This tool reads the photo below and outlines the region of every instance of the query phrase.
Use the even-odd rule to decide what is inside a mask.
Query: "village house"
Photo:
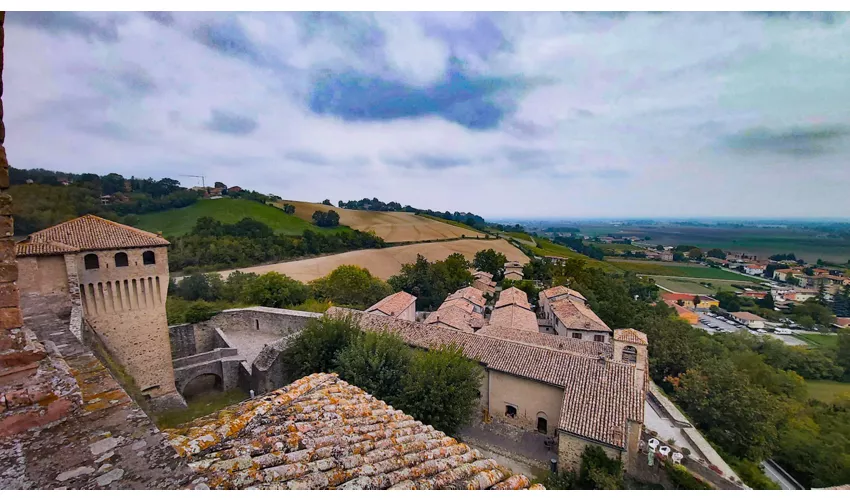
[[[743,267],[743,272],[749,275],[754,276],[759,275],[759,276],[763,274],[767,266],[759,264],[748,264]]]
[[[369,308],[367,312],[378,314],[382,314],[387,316],[396,317],[410,321],[416,321],[416,297],[403,291],[398,292],[388,296],[383,299]]]
[[[539,292],[539,313],[544,322],[544,331],[548,334],[550,330],[556,335],[563,336],[579,340],[591,340],[595,342],[609,343],[612,331],[589,307],[584,296],[573,290],[562,286],[558,286]]]
[[[709,296],[681,293],[662,293],[661,296],[662,300],[667,301],[671,301],[681,305],[687,308],[701,310],[706,310],[713,306],[719,307],[719,300]],[[698,297],[698,302],[694,300]]]
[[[665,301],[665,303],[674,309],[678,317],[682,319],[690,324],[697,324],[699,320],[698,314],[691,310],[679,305],[674,301]]]
[[[448,296],[436,311],[429,314],[424,323],[436,324],[466,332],[472,332],[481,328],[485,325],[484,310],[486,302],[481,291],[470,286],[459,290]]]
[[[836,321],[832,324],[837,328],[845,329],[850,328],[850,317],[836,317]]]
[[[29,301],[47,303],[57,312],[70,311],[75,304],[81,305],[84,327],[92,329],[132,377],[145,397],[150,398],[153,405],[158,407],[181,406],[185,404],[175,388],[165,306],[169,277],[167,251],[168,241],[157,235],[91,215],[86,215],[34,233],[15,247],[19,270],[18,284],[24,306]]]
[[[787,282],[789,277],[792,277],[796,275],[802,275],[802,268],[786,268],[784,269],[778,269],[774,270],[773,275],[773,279],[783,282]]]
[[[232,186],[228,188],[227,189],[228,193],[238,193],[244,190],[239,186]]]
[[[660,254],[660,259],[661,261],[672,262],[674,259],[673,253],[665,251]]]
[[[329,315],[351,315],[365,329],[392,332],[412,346],[428,349],[450,344],[460,347],[467,356],[478,360],[484,370],[480,393],[483,422],[493,421],[557,438],[558,469],[577,469],[582,451],[588,444],[600,445],[609,456],[623,460],[627,472],[635,467],[644,413],[644,403],[648,380],[647,340],[643,333],[631,329],[615,330],[609,343],[579,340],[489,324],[475,333],[446,328],[441,325],[417,323],[341,308],[331,308]]]
[[[499,297],[490,316],[488,325],[513,328],[538,333],[538,325],[537,318],[534,312],[525,292],[514,287],[500,292]]]
[[[750,328],[755,329],[763,329],[765,326],[765,319],[758,316],[752,313],[744,311],[736,312],[730,313],[734,320]]]
[[[472,286],[485,294],[493,295],[495,292],[496,284],[493,280],[493,275],[484,271],[477,270],[472,273],[474,280]]]
[[[504,264],[504,279],[510,280],[519,281],[523,279],[523,264],[517,261],[510,261]]]

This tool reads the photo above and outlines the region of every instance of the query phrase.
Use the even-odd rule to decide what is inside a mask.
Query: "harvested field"
[[[415,262],[417,254],[421,254],[430,261],[442,260],[456,252],[462,253],[471,261],[477,251],[491,248],[506,255],[508,259],[526,263],[530,260],[523,253],[506,241],[501,239],[484,240],[466,239],[452,241],[415,244],[379,249],[360,250],[327,256],[295,261],[242,268],[240,271],[261,274],[273,271],[281,273],[305,283],[328,274],[341,265],[357,265],[365,268],[381,279],[386,279],[400,271],[402,264]],[[227,276],[232,270],[219,272],[223,277]]]
[[[342,209],[321,204],[297,201],[283,200],[275,204],[282,207],[285,202],[296,206],[295,216],[311,222],[313,213],[318,210],[322,211],[335,210],[340,216],[340,224],[362,231],[371,231],[388,242],[405,242],[426,241],[459,238],[463,236],[469,238],[484,237],[482,233],[447,223],[405,212],[382,212]]]

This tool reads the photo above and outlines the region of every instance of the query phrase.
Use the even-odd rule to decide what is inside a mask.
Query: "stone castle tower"
[[[23,303],[32,300],[47,301],[57,313],[83,310],[83,328],[93,330],[117,362],[121,364],[155,409],[186,405],[175,387],[165,305],[169,277],[167,253],[168,241],[157,235],[91,215],[86,215],[34,233],[16,247],[20,272],[19,282]]]

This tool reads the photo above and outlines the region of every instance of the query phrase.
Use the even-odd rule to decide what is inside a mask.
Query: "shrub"
[[[300,335],[295,338],[286,349],[282,358],[287,360],[284,367],[284,378],[288,383],[305,376],[319,372],[333,372],[337,369],[336,360],[337,354],[347,347],[349,343],[363,335],[362,331],[350,316],[337,317],[322,316],[321,318],[309,321]]]
[[[334,303],[359,309],[365,309],[392,293],[392,288],[385,282],[374,276],[366,269],[352,265],[342,265],[323,278],[316,279],[310,283],[314,297],[319,300],[329,301]]]
[[[307,300],[309,293],[308,287],[300,282],[277,272],[269,272],[252,280],[245,288],[245,296],[248,302],[262,306],[280,308],[302,303]]]
[[[699,479],[693,476],[684,466],[675,464],[668,464],[666,468],[666,473],[669,479],[674,486],[674,489],[693,490],[709,490],[714,488]]]
[[[338,355],[336,362],[339,375],[348,382],[362,388],[374,396],[394,405],[403,391],[403,380],[409,365],[411,354],[410,349],[398,336],[368,332],[357,341],[349,343]]]
[[[196,301],[189,305],[185,314],[185,321],[189,323],[195,323],[207,321],[221,310],[217,308],[214,305],[204,301]]]
[[[478,402],[482,371],[476,362],[465,358],[459,348],[450,345],[427,351],[415,351],[403,382],[404,391],[399,401],[399,407],[414,417],[427,423],[448,434],[452,434],[471,420]]]

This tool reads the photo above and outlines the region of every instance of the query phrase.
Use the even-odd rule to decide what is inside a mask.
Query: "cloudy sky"
[[[513,14],[429,13],[371,14],[301,13],[238,14],[164,13],[9,13],[6,22],[4,99],[8,157],[15,167],[175,178],[189,186],[195,182],[178,174],[204,174],[206,178],[299,200],[379,198],[430,209],[472,211],[486,217],[843,216],[850,214],[850,24],[846,15],[686,14]]]

